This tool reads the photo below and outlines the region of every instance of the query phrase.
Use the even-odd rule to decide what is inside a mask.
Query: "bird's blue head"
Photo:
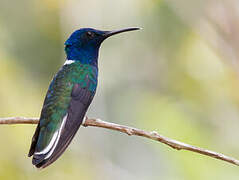
[[[97,66],[98,56],[99,49],[102,42],[107,38],[113,35],[124,32],[128,31],[139,30],[139,28],[128,28],[115,31],[103,31],[90,28],[83,28],[78,30],[77,30],[71,34],[71,35],[65,43],[65,50],[67,57],[68,60],[77,60],[81,62],[82,63],[88,64],[95,65]]]

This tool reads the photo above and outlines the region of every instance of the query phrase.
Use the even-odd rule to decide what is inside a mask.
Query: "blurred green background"
[[[224,153],[239,158],[239,42],[239,12],[237,0],[222,1],[218,0],[184,0],[180,1],[174,0],[123,0],[119,1],[103,0],[99,1],[93,0],[84,1],[80,0],[26,0],[16,1],[0,0],[0,117],[14,116],[39,117],[42,103],[50,81],[53,76],[62,65],[65,58],[63,43],[73,30],[83,27],[93,27],[98,29],[109,30],[135,26],[143,27],[143,30],[113,37],[102,44],[99,60],[99,85],[96,96],[88,113],[88,117],[96,117],[108,121],[136,127],[147,130],[155,130],[164,135],[187,143]],[[35,125],[1,125],[0,130],[0,179],[42,179],[49,180],[53,179],[122,180],[156,180],[160,179],[171,180],[222,180],[226,179],[237,180],[239,176],[239,168],[230,164],[194,153],[174,150],[164,145],[137,137],[131,137],[115,132],[98,128],[81,128],[70,146],[60,159],[49,167],[41,171],[36,170],[31,164],[31,159],[27,157],[31,139],[35,129]]]

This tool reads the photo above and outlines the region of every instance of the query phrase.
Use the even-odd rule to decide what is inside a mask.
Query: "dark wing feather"
[[[67,113],[67,118],[63,128],[61,132],[59,140],[56,145],[54,150],[50,157],[46,158],[48,154],[36,155],[33,156],[33,164],[37,166],[36,167],[40,168],[44,168],[46,167],[55,161],[65,150],[68,146],[72,140],[83,121],[85,114],[94,96],[93,92],[88,90],[85,88],[81,88],[79,84],[75,84],[72,90],[70,104]],[[34,139],[37,134],[39,130],[36,130],[35,136],[32,138]],[[33,154],[34,153],[30,151],[29,155]]]
[[[40,124],[38,123],[37,127],[34,134],[32,138],[32,141],[30,149],[28,155],[28,157],[30,157],[34,154],[36,145],[40,130]]]

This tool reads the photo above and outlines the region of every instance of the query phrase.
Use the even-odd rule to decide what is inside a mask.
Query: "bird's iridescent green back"
[[[97,67],[87,64],[83,64],[78,61],[74,61],[73,63],[64,65],[53,79],[49,88],[46,96],[41,114],[40,121],[40,131],[36,148],[36,151],[41,151],[49,144],[51,139],[53,135],[59,128],[62,122],[63,118],[66,114],[71,100],[71,95],[74,84],[79,84],[81,88],[85,88],[89,91],[94,95],[96,90],[97,84],[97,78],[98,72]]]

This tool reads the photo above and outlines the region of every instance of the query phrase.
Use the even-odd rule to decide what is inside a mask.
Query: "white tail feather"
[[[66,114],[63,119],[62,123],[60,127],[54,134],[50,142],[46,148],[39,152],[36,152],[33,154],[38,155],[43,154],[47,154],[47,156],[43,159],[47,159],[51,156],[55,149],[57,145],[60,138],[61,133],[67,119],[68,114]]]

